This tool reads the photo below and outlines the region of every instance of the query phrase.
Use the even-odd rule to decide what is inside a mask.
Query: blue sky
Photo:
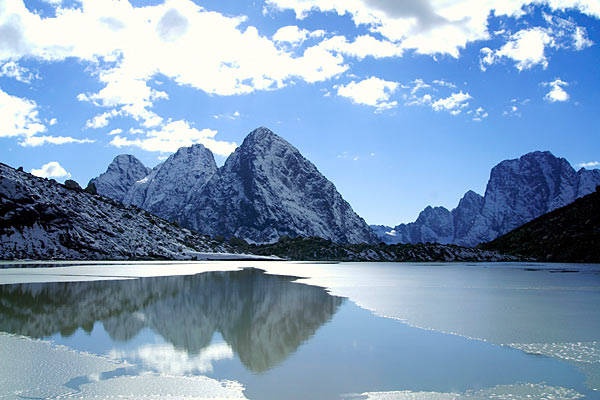
[[[490,170],[497,162],[536,150],[549,150],[578,166],[598,167],[600,159],[600,0],[455,0],[391,0],[119,1],[106,0],[38,1],[0,0],[0,161],[60,181],[70,177],[85,185],[89,179],[100,174],[116,154],[133,154],[151,168],[181,146],[202,143],[214,152],[219,165],[256,126],[267,126],[293,144],[328,177],[359,214],[372,224],[395,224],[412,221],[426,205],[453,207],[469,188],[483,194]]]

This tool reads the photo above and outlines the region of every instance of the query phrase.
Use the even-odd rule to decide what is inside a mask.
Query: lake
[[[220,262],[32,263],[0,263],[0,399],[127,398],[203,399],[208,398],[297,399],[600,399],[600,265],[497,263],[307,263],[294,262],[224,261]]]

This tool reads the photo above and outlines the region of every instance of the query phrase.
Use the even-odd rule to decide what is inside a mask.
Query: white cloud
[[[199,130],[193,127],[186,121],[180,120],[167,123],[159,129],[147,131],[145,137],[136,139],[130,139],[117,135],[111,140],[110,144],[116,147],[132,146],[140,148],[147,151],[158,152],[174,152],[181,147],[190,146],[197,143],[202,144],[216,154],[226,156],[233,152],[237,146],[234,142],[219,141],[214,138],[218,131],[207,129]]]
[[[55,136],[39,136],[40,133],[46,132],[47,128],[40,120],[38,106],[33,100],[10,95],[0,89],[0,137],[17,137],[20,139],[18,144],[24,147],[33,147],[42,145],[47,143],[54,144],[77,143],[90,143],[94,140],[86,139],[76,139],[71,137]],[[52,125],[56,124],[56,119],[51,119],[48,124]]]
[[[53,118],[47,123],[51,126],[56,125],[58,121],[56,118]]]
[[[577,164],[577,167],[580,168],[585,168],[587,169],[596,167],[600,166],[600,162],[598,161],[592,161],[590,162],[585,162]]]
[[[115,109],[95,116],[86,122],[85,127],[88,128],[98,129],[99,128],[105,127],[109,124],[109,120],[121,114],[121,113]],[[85,95],[81,94],[77,97],[80,101],[84,101],[88,100]]]
[[[0,68],[0,77],[8,77],[24,83],[30,83],[39,76],[35,75],[26,68],[21,66],[14,61],[10,61],[3,64]]]
[[[473,121],[481,122],[482,121],[489,116],[488,112],[482,107],[478,107],[477,109],[473,110],[469,110],[468,114],[471,114],[472,116]]]
[[[448,97],[439,99],[432,103],[431,106],[435,111],[447,111],[454,115],[458,115],[461,111],[461,110],[469,105],[468,100],[472,98],[470,94],[461,91],[453,93]]]
[[[457,87],[454,83],[446,81],[442,79],[438,79],[440,80],[433,80],[432,83],[437,85],[440,86],[447,87],[452,89],[456,89]]]
[[[217,114],[213,115],[213,118],[216,119],[226,119],[235,120],[241,117],[241,115],[238,110],[234,112],[229,114],[227,113],[221,114]]]
[[[459,53],[468,43],[489,38],[488,19],[492,14],[498,17],[506,16],[519,17],[529,11],[523,6],[543,3],[553,10],[576,9],[583,13],[596,18],[600,17],[600,4],[595,0],[493,0],[486,1],[472,0],[439,1],[427,0],[403,1],[381,0],[267,0],[267,4],[273,9],[294,11],[300,20],[312,12],[334,12],[340,15],[349,15],[357,26],[366,26],[369,30],[382,36],[397,47],[398,51],[410,49],[422,54],[447,54],[457,58]]]
[[[35,147],[43,145],[48,143],[51,144],[62,144],[79,143],[77,144],[86,143],[94,143],[96,140],[86,139],[78,139],[70,137],[56,136],[28,136],[19,142],[19,145],[25,147]]]
[[[483,107],[471,108],[468,100],[472,99],[471,95],[461,90],[457,92],[452,90],[457,88],[456,84],[441,79],[433,80],[430,84],[419,78],[401,87],[409,92],[403,94],[404,106],[423,106],[430,107],[435,111],[445,111],[455,116],[460,114],[464,111],[467,115],[471,116],[473,120],[480,121],[488,117],[488,113]]]
[[[544,82],[543,85],[550,87],[550,90],[544,97],[547,101],[552,102],[564,102],[568,100],[570,95],[565,91],[563,87],[568,86],[568,83],[558,78],[551,82]]]
[[[594,43],[588,38],[586,29],[582,27],[577,26],[575,30],[572,35],[573,36],[574,46],[576,50],[581,50],[588,47],[592,46]]]
[[[352,81],[346,85],[340,85],[336,86],[338,96],[349,98],[355,103],[359,104],[368,105],[374,107],[379,111],[395,107],[398,103],[395,101],[389,101],[392,94],[396,91],[399,86],[398,82],[388,81],[375,77],[371,77],[358,82]]]
[[[24,98],[13,96],[5,92],[0,89],[0,137],[31,136],[46,131],[46,126],[40,122],[38,107],[34,101]]]
[[[134,8],[128,1],[114,0],[82,0],[79,8],[57,8],[55,17],[42,17],[28,10],[21,0],[6,0],[0,15],[0,61],[33,58],[52,62],[72,58],[89,62],[94,75],[104,87],[94,93],[82,93],[78,98],[101,107],[108,107],[134,119],[146,128],[159,127],[164,120],[152,110],[156,101],[168,99],[168,94],[149,85],[159,74],[178,84],[188,86],[207,93],[226,96],[244,94],[259,90],[270,90],[283,87],[297,79],[312,83],[327,80],[348,70],[342,57],[316,45],[306,48],[299,54],[282,49],[276,42],[260,34],[255,27],[245,25],[246,16],[229,16],[209,11],[189,0],[168,0],[162,4]],[[89,122],[90,127],[106,126],[106,119]],[[323,30],[308,33],[313,37],[324,36]]]
[[[305,29],[301,29],[297,26],[293,25],[288,25],[290,26],[285,26],[278,29],[272,38],[275,42],[282,43],[288,43],[295,46],[299,45],[309,38],[318,38],[326,35],[324,30],[309,31]]]
[[[515,60],[517,69],[522,70],[531,68],[536,65],[540,65],[545,69],[548,64],[545,53],[546,46],[552,46],[554,42],[552,37],[544,30],[536,27],[537,28],[525,29],[514,34],[507,43],[494,54],[495,57],[506,57]]]
[[[40,169],[32,169],[31,172],[33,175],[44,178],[62,178],[67,179],[71,177],[71,174],[64,169],[57,161],[53,161],[43,165]]]
[[[122,129],[118,128],[112,130],[107,134],[110,135],[115,135],[120,134],[124,131]]]
[[[544,69],[548,66],[547,48],[558,49],[565,48],[577,50],[581,50],[592,45],[592,41],[588,38],[586,29],[576,25],[573,21],[544,13],[543,15],[547,26],[523,29],[509,36],[507,42],[499,49],[495,51],[487,47],[481,48],[480,68],[485,71],[488,66],[497,62],[504,57],[513,60],[519,70],[529,69],[540,64]]]
[[[503,113],[504,116],[514,116],[521,117],[521,112],[520,114],[518,106],[513,104],[506,110]]]

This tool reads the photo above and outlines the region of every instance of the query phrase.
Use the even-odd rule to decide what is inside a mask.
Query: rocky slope
[[[195,232],[174,225],[134,206],[125,206],[108,198],[75,189],[70,189],[52,180],[42,179],[0,163],[0,259],[146,259],[160,258],[177,259],[203,259],[211,256],[202,253],[220,253],[233,251],[229,246],[214,241]]]
[[[488,243],[481,244],[480,248],[505,252],[506,253],[531,257],[541,261],[568,262],[586,262],[595,263],[600,262],[600,185],[597,191],[576,200],[572,203],[541,216],[508,233],[503,235]]]
[[[137,205],[160,216],[207,235],[241,238],[254,243],[275,242],[281,235],[296,236],[317,236],[343,243],[375,242],[376,238],[364,220],[357,215],[332,184],[292,145],[268,129],[261,127],[250,133],[239,148],[229,156],[223,167],[217,169],[212,154],[201,145],[181,149],[146,176],[131,184],[122,198],[125,203]],[[91,181],[96,183],[99,193],[109,196],[117,191],[104,191],[108,172]],[[133,173],[122,170],[123,177],[108,176],[115,182],[130,182],[128,178]],[[114,198],[119,200],[120,192]]]
[[[593,191],[600,182],[600,170],[574,170],[564,158],[557,158],[549,152],[531,152],[517,159],[503,161],[492,169],[484,197],[472,191],[467,192],[454,210],[450,211],[442,207],[427,207],[413,223],[399,225],[393,228],[379,227],[379,239],[387,243],[420,243],[425,242],[452,243],[467,246],[471,246],[491,240],[541,215],[570,203],[576,199]]]

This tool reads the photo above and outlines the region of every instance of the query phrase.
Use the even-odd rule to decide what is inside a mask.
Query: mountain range
[[[200,144],[182,148],[151,170],[130,154],[117,156],[104,173],[90,181],[102,195],[139,207],[168,220],[207,235],[240,238],[250,243],[275,243],[282,237],[318,237],[344,244],[371,243],[428,243],[452,244],[471,247],[491,240],[535,218],[572,202],[576,199],[592,192],[600,182],[600,170],[574,169],[565,158],[557,158],[550,152],[531,152],[517,159],[505,160],[492,168],[484,196],[469,190],[452,211],[442,207],[426,207],[414,222],[394,226],[374,225],[369,227],[342,197],[330,181],[292,145],[268,129],[261,127],[251,132],[219,169],[216,164],[212,153]]]
[[[401,243],[416,243],[433,242],[466,246],[472,246],[492,240],[542,215],[573,202],[577,199],[594,191],[596,186],[600,184],[600,170],[574,169],[566,159],[555,157],[552,153],[535,151],[516,159],[502,161],[491,170],[484,197],[470,190],[462,198],[456,208],[450,211],[444,207],[426,207],[414,222],[393,227],[377,225],[371,227],[380,239],[388,244]]]
[[[221,169],[217,167],[212,153],[200,144],[181,149],[150,171],[136,157],[125,155],[117,156],[104,173],[90,181],[100,194],[147,210],[161,217],[206,235],[242,238],[251,243],[268,243],[277,241],[281,236],[316,236],[342,243],[373,243],[378,240],[364,220],[356,214],[331,183],[292,145],[268,129],[261,127],[251,132],[237,149],[227,159]]]

